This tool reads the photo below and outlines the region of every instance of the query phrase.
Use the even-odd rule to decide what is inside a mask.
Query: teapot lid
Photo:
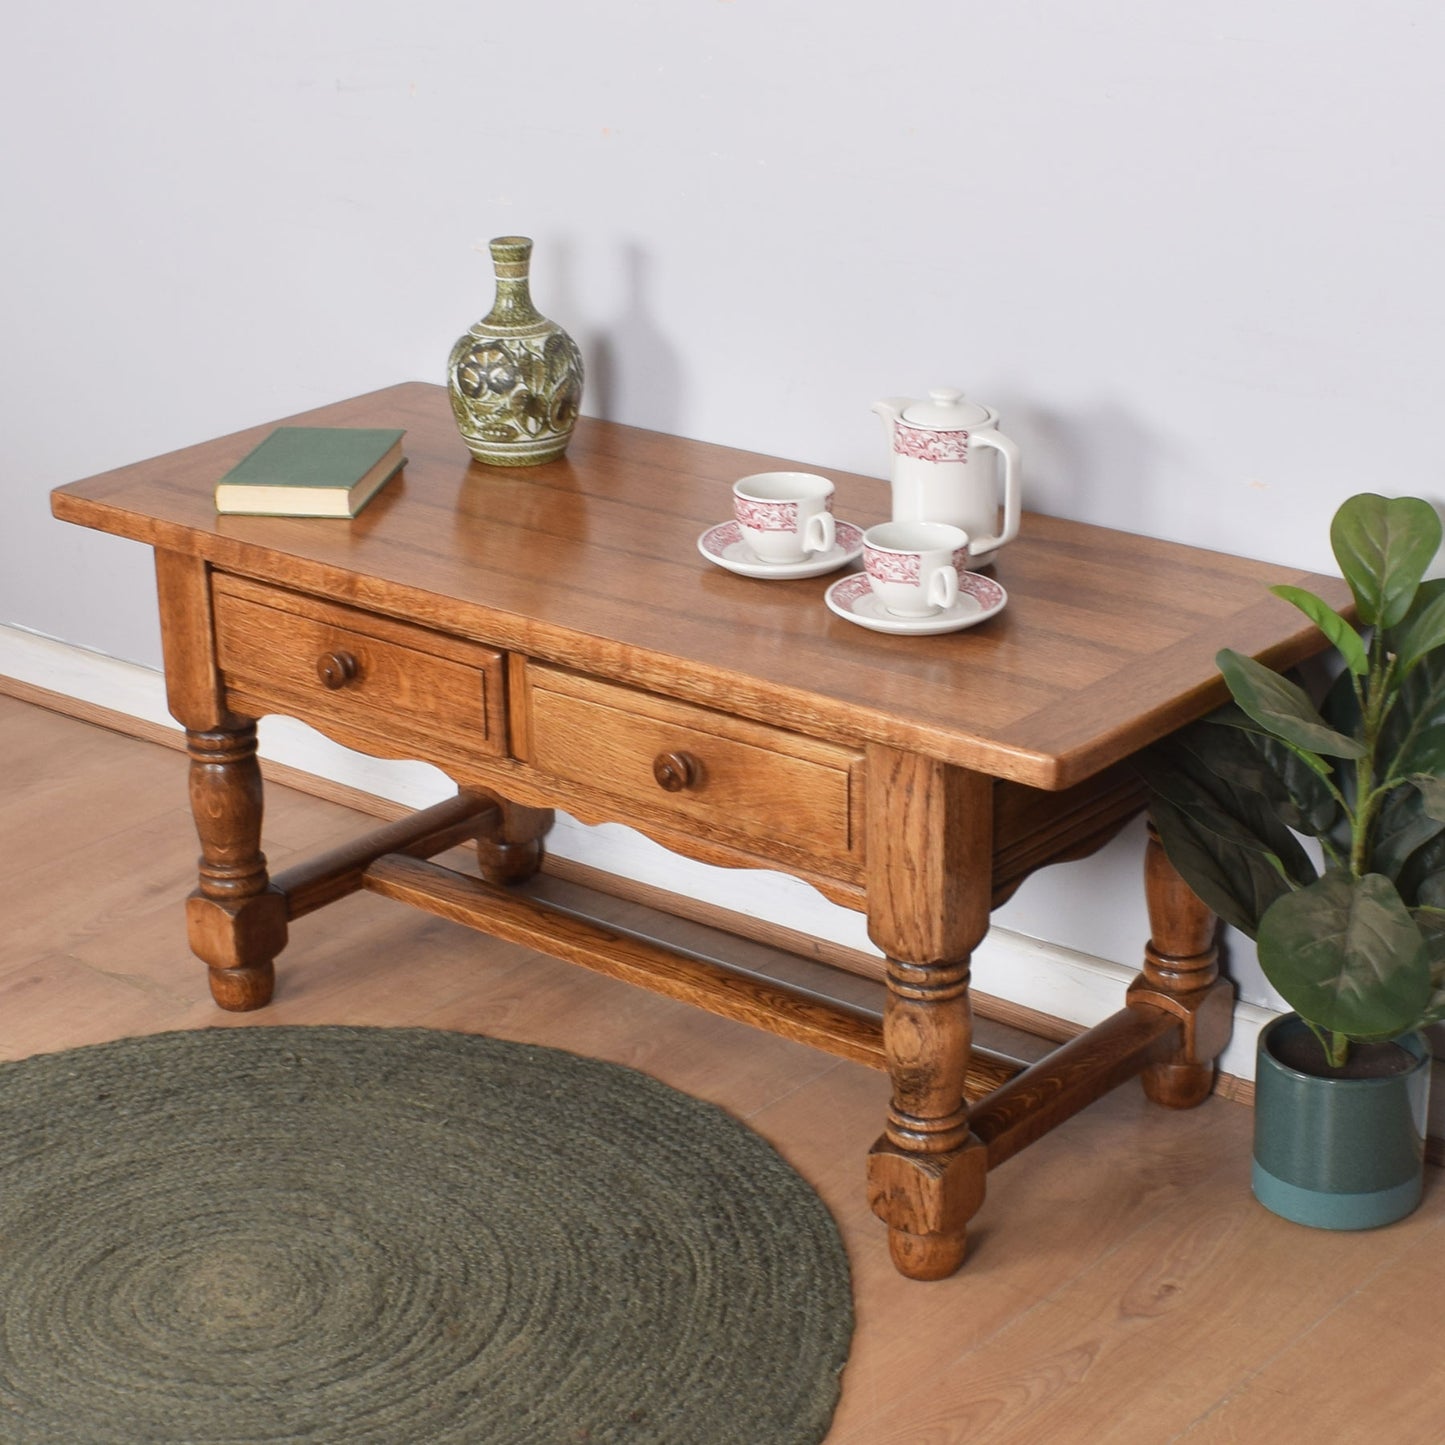
[[[902,419],[906,424],[937,430],[965,429],[978,426],[990,419],[986,408],[966,400],[963,391],[947,388],[929,390],[927,401],[918,401],[911,404],[902,412]]]

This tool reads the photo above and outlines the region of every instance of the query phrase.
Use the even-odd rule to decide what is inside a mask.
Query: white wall
[[[1445,11],[1416,0],[1224,0],[1206,8],[1128,0],[913,1],[631,0],[516,3],[138,0],[119,7],[73,0],[10,18],[0,171],[7,216],[0,337],[0,620],[151,665],[158,660],[148,556],[139,548],[52,522],[45,497],[53,484],[403,378],[440,378],[450,341],[490,303],[489,265],[471,247],[502,231],[535,236],[534,296],[581,342],[591,372],[585,411],[851,470],[883,471],[875,397],[953,383],[996,405],[1024,451],[1029,502],[1040,509],[1268,558],[1327,569],[1326,523],[1338,500],[1363,487],[1441,495],[1435,419],[1445,382],[1445,209],[1439,160]],[[1079,870],[1040,877],[1012,904],[1014,925],[1112,958],[1135,958],[1141,926],[1128,847]]]

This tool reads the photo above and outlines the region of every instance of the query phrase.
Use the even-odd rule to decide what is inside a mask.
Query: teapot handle
[[[969,549],[971,555],[987,553],[1012,540],[1018,535],[1021,517],[1020,468],[1020,455],[1018,446],[1009,438],[990,426],[969,432],[969,445],[993,448],[1001,455],[1004,470],[1002,482],[1003,500],[1003,528],[997,536],[970,538]]]

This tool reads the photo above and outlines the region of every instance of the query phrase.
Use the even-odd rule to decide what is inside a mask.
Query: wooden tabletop
[[[72,484],[52,494],[56,517],[371,609],[741,715],[853,743],[886,742],[1043,789],[1067,787],[1206,711],[1225,698],[1213,656],[1228,645],[1282,667],[1320,650],[1321,637],[1291,606],[1266,594],[1276,582],[1309,587],[1342,606],[1349,595],[1340,580],[1027,512],[1019,539],[1001,551],[993,573],[1010,594],[1004,612],[974,629],[929,638],[883,635],[857,627],[828,610],[822,594],[838,576],[790,581],[755,580],[725,572],[699,555],[697,536],[731,514],[730,484],[746,473],[817,467],[583,418],[565,458],[536,468],[496,469],[473,463],[454,427],[444,387],[408,382],[284,420],[286,424],[405,427],[407,466],[354,521],[218,516],[211,501],[214,482],[272,429],[269,424]],[[864,526],[887,519],[890,499],[885,481],[830,471],[837,516]]]

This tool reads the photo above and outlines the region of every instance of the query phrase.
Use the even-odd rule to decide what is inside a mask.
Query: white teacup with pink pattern
[[[832,550],[835,544],[835,527],[832,513],[833,483],[824,477],[808,473],[779,471],[750,475],[733,484],[734,513],[748,547],[764,562],[789,563]]]
[[[925,617],[953,607],[958,599],[959,572],[968,567],[968,533],[950,524],[927,522],[891,522],[869,528],[864,535],[864,567],[873,593],[886,611],[901,617]]]

